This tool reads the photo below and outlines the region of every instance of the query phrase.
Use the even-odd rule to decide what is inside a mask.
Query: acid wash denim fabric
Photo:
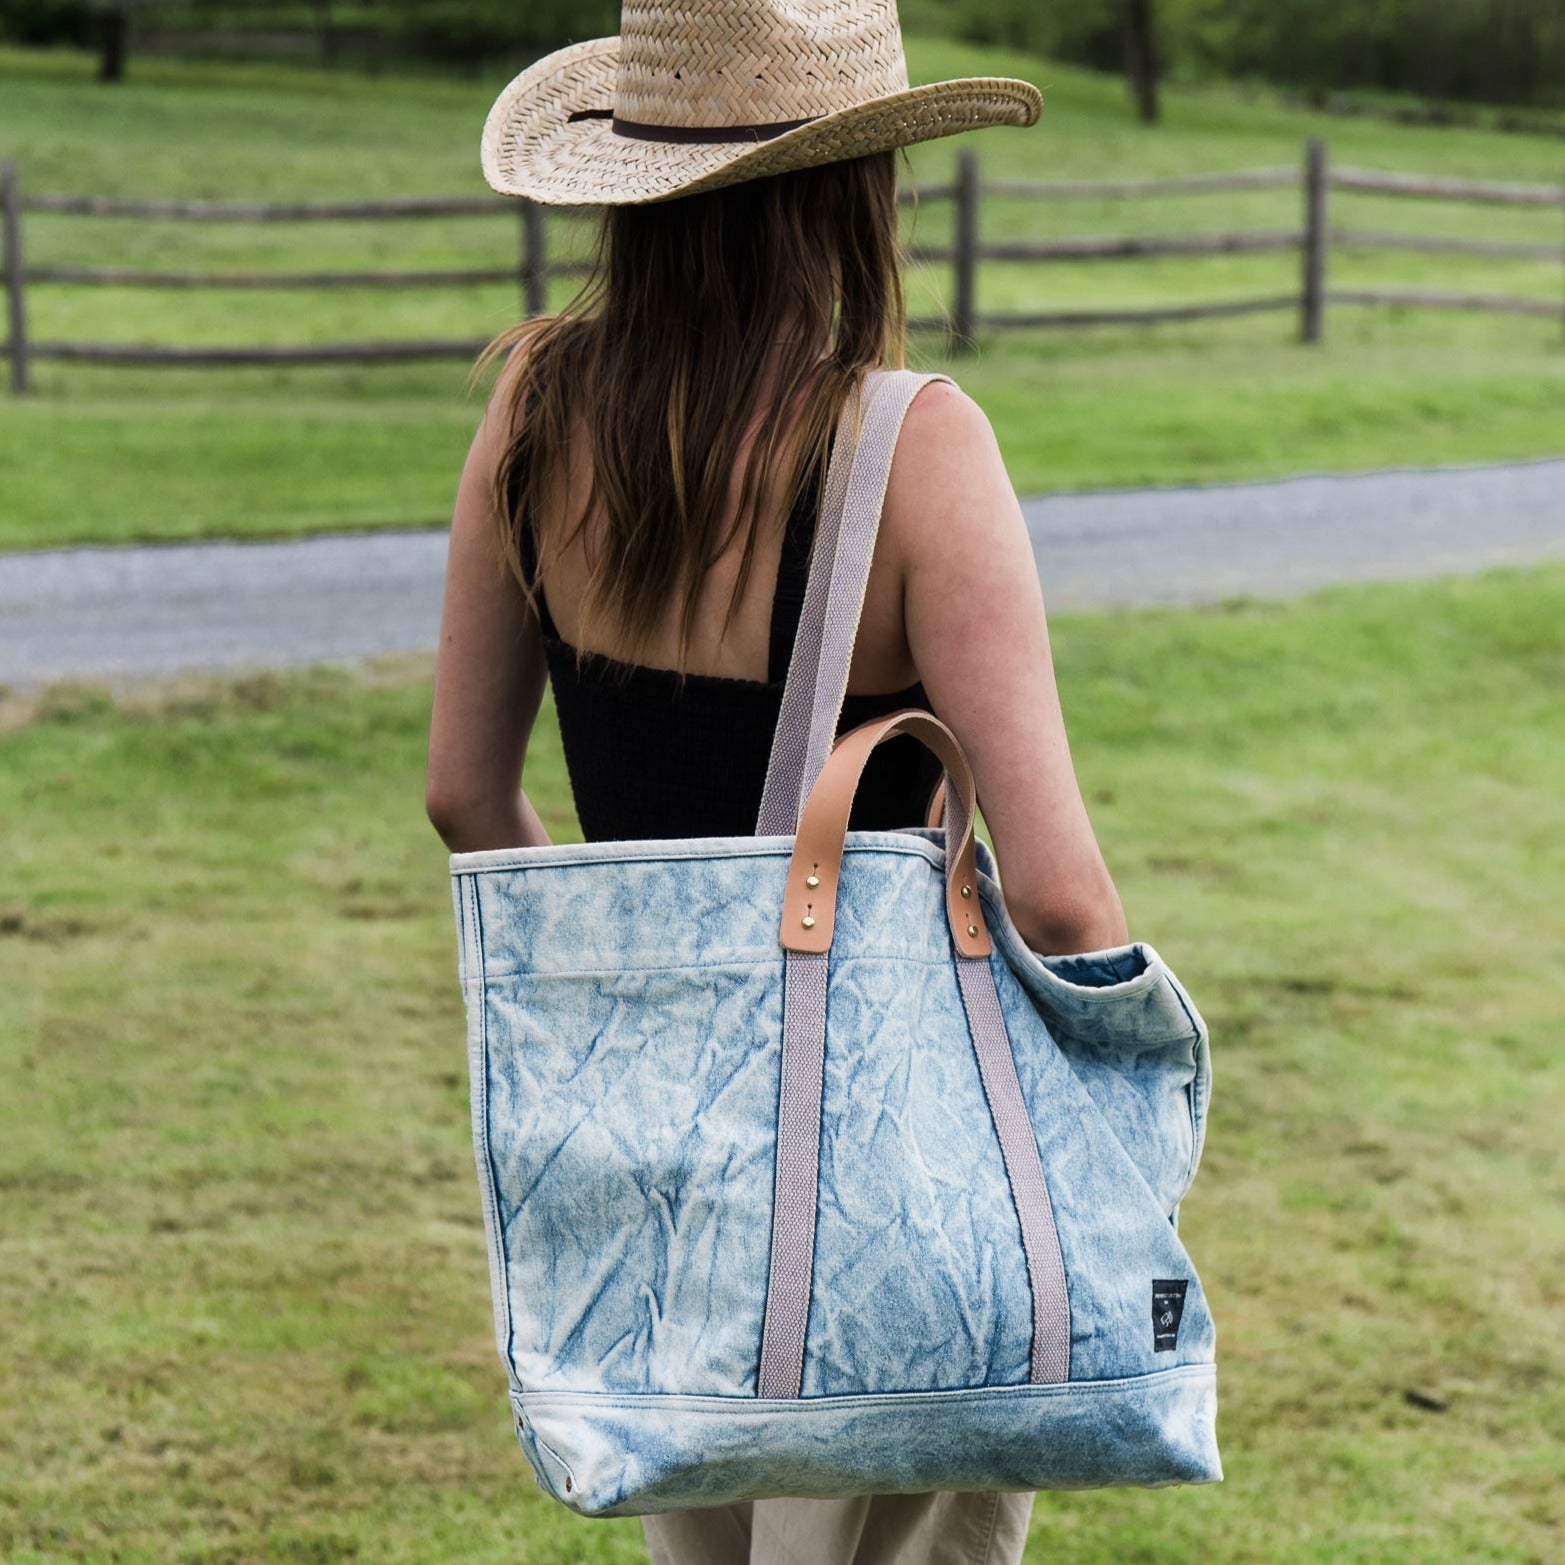
[[[1200,1283],[1177,1235],[1177,1210],[1199,1163],[1210,1086],[1206,1028],[1175,977],[1145,944],[1087,957],[1043,959],[1027,949],[1007,915],[987,848],[980,842],[980,892],[995,947],[992,970],[1052,1203],[1070,1299],[1070,1379],[1030,1385],[1031,1298],[1019,1226],[957,985],[944,900],[939,832],[850,832],[829,971],[818,1217],[801,1397],[784,1401],[756,1396],[769,1257],[781,1053],[783,957],[777,932],[791,837],[599,843],[452,856],[468,1027],[475,1147],[491,1264],[498,1348],[508,1371],[519,1441],[545,1490],[583,1514],[645,1513],[759,1497],[1215,1481],[1215,1334]],[[1186,1285],[1174,1344],[1154,1345],[1153,1284]]]

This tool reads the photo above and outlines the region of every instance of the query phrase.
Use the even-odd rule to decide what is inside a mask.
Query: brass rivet
[[[808,888],[813,889],[818,888],[820,884],[820,878],[816,875],[812,874],[806,878],[805,884]]]
[[[805,915],[801,921],[802,925],[805,929],[811,929],[816,925],[813,916]]]
[[[969,924],[968,929],[968,936],[976,938],[979,932],[977,926],[974,924]]]
[[[961,894],[964,899],[971,899],[972,889],[970,885],[964,885],[961,889]]]

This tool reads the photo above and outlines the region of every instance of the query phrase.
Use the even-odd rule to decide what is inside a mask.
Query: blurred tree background
[[[1156,117],[1155,81],[1160,70],[1186,80],[1213,77],[1261,79],[1314,93],[1351,88],[1409,93],[1427,98],[1544,107],[1565,105],[1565,0],[901,0],[906,30],[1010,46],[1103,70],[1126,70],[1144,117]],[[111,49],[144,46],[162,52],[289,54],[360,64],[423,62],[472,67],[615,31],[618,0],[153,0],[0,0],[0,36],[27,43],[69,43]]]
[[[126,42],[161,53],[295,57],[364,66],[421,62],[478,68],[494,58],[540,53],[564,43],[614,33],[620,14],[615,0],[395,0],[0,0],[0,39],[33,44],[59,43],[101,48],[106,58]]]
[[[1316,92],[1352,87],[1410,93],[1431,98],[1539,106],[1565,105],[1565,0],[1152,0],[1159,53],[1165,68],[1183,78],[1252,77]],[[975,42],[1004,44],[1099,69],[1114,70],[1125,64],[1127,21],[1136,8],[1133,0],[905,0],[900,9],[907,29],[948,32]]]

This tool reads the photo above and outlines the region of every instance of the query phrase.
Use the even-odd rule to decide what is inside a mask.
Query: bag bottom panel
[[[858,1493],[917,1493],[931,1490],[1060,1489],[1212,1482],[1223,1477],[1215,1438],[1215,1366],[1186,1365],[1131,1379],[793,1400],[562,1392],[514,1393],[512,1399],[519,1441],[545,1490],[571,1509],[588,1516],[643,1514],[777,1496],[825,1498]]]

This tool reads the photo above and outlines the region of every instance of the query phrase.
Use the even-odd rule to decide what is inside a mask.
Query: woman
[[[622,39],[572,47],[524,72],[495,105],[485,135],[485,169],[495,187],[541,200],[607,205],[596,278],[564,314],[505,332],[480,363],[507,354],[461,477],[454,515],[430,744],[428,814],[453,852],[543,844],[549,839],[523,784],[529,734],[551,680],[578,814],[587,839],[740,835],[753,829],[799,609],[823,475],[839,413],[866,370],[901,362],[903,309],[898,263],[895,147],[955,130],[1036,119],[1036,93],[1024,83],[955,82],[909,91],[890,0],[825,0],[813,9],[783,0],[726,0],[669,26],[669,4],[626,5]],[[1063,954],[1123,944],[1126,923],[1075,781],[1052,670],[1039,578],[1018,504],[985,414],[952,384],[933,382],[916,395],[897,446],[839,730],[910,705],[929,708],[954,730],[971,760],[1013,921],[1035,950]],[[1030,1495],[949,1494],[762,1502],[646,1518],[647,1541],[657,1565],[738,1562],[1016,1561],[1024,1544]],[[902,738],[877,750],[854,808],[853,825],[881,829],[920,823],[934,778],[926,753]]]

